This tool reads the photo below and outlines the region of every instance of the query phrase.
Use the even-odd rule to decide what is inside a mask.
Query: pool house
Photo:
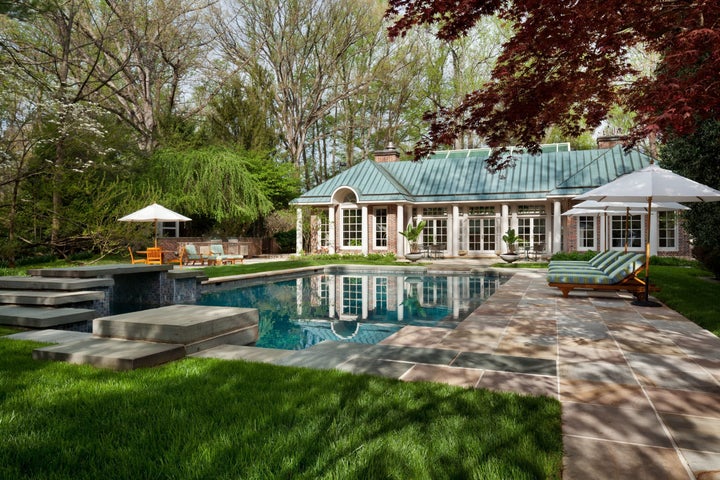
[[[545,256],[562,251],[600,250],[625,248],[626,241],[630,250],[644,251],[645,237],[650,235],[652,255],[690,256],[689,242],[678,221],[677,212],[652,212],[650,232],[646,232],[644,214],[627,215],[622,212],[576,216],[562,216],[576,204],[574,197],[648,165],[651,158],[636,150],[624,151],[620,145],[590,150],[571,151],[569,144],[544,145],[542,154],[532,155],[516,152],[514,165],[503,172],[492,174],[485,168],[490,149],[439,151],[420,162],[400,161],[398,151],[391,145],[375,154],[374,158],[359,163],[312,189],[290,203],[297,208],[297,250],[309,253],[394,253],[400,257],[409,252],[409,244],[400,233],[409,223],[426,222],[419,244],[427,255],[446,257],[493,257],[507,250],[501,238],[512,227],[521,239],[521,251],[532,256]],[[303,242],[302,225],[304,215],[310,215],[310,240]]]

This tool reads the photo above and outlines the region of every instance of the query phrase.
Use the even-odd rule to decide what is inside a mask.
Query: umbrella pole
[[[661,307],[660,303],[649,300],[650,276],[650,253],[651,248],[650,239],[651,215],[652,197],[648,197],[648,206],[646,216],[646,236],[645,255],[646,259],[645,264],[645,286],[644,299],[634,301],[632,305],[650,307]]]

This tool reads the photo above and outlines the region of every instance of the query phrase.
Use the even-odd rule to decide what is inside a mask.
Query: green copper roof
[[[554,151],[537,155],[516,154],[514,166],[500,173],[490,174],[485,167],[488,154],[480,149],[461,151],[439,152],[432,157],[419,162],[407,162],[377,163],[370,160],[361,163],[341,173],[290,202],[295,205],[312,204],[329,204],[335,191],[342,187],[352,188],[357,194],[359,203],[395,202],[436,203],[525,199],[543,200],[550,196],[574,196],[609,182],[621,175],[649,165],[649,157],[635,150],[626,153],[618,146],[611,149],[572,151]]]

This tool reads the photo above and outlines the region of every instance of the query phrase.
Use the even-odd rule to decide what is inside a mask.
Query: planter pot
[[[511,263],[517,260],[521,257],[519,254],[511,253],[505,253],[498,255],[506,262]]]
[[[458,253],[459,256],[466,256],[468,253],[468,251],[466,250],[459,250]]]
[[[416,253],[409,253],[405,254],[405,258],[408,260],[412,262],[415,262],[421,258],[422,258],[422,253],[420,252]]]

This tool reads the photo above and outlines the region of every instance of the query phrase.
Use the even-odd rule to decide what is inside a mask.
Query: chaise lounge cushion
[[[585,269],[589,267],[602,270],[622,255],[622,251],[609,250],[598,254],[589,261],[550,261],[548,268],[549,270],[570,269],[574,269],[578,268]]]
[[[627,253],[620,256],[603,270],[591,267],[584,269],[577,268],[557,269],[548,272],[547,281],[552,284],[556,283],[586,285],[610,285],[618,283],[640,269],[643,264],[644,255],[636,253]]]

